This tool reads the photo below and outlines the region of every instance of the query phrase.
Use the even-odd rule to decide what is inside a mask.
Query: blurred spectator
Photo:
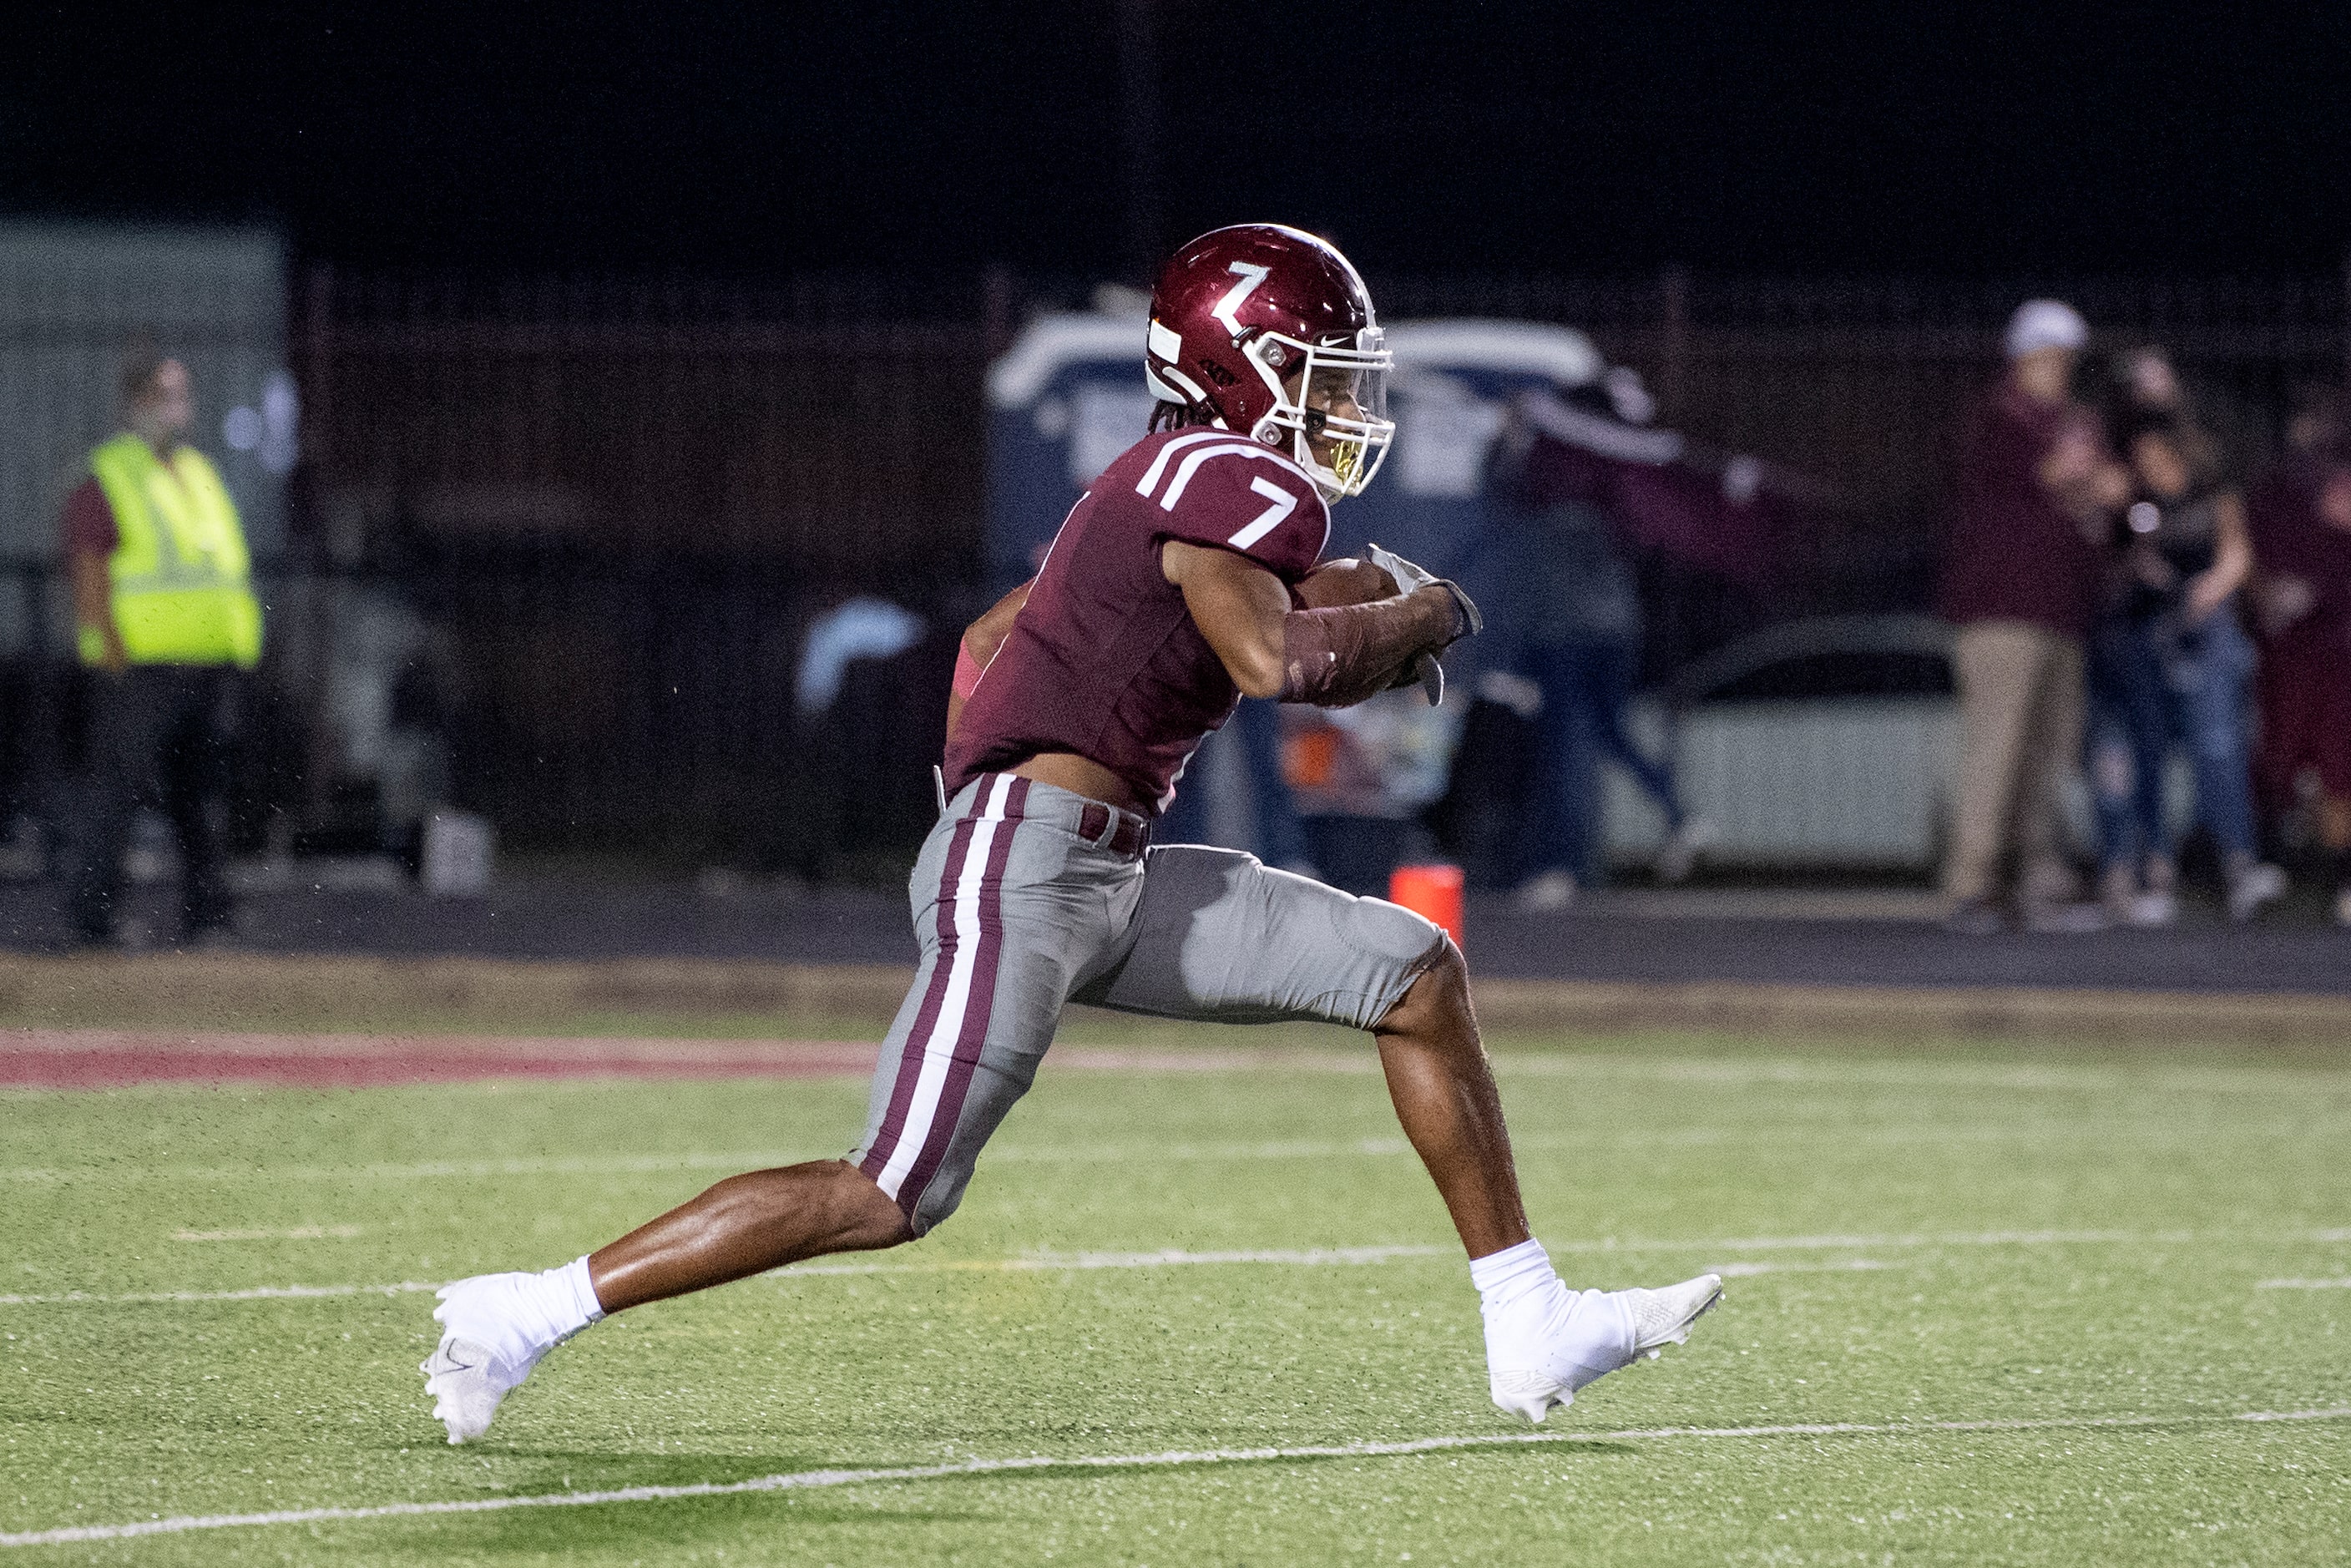
[[[960,632],[942,626],[935,633],[914,612],[877,596],[854,594],[831,603],[811,618],[799,648],[794,687],[794,718],[778,787],[795,807],[757,825],[746,853],[757,872],[782,870],[820,883],[865,874],[876,852],[926,831],[938,811],[933,761],[943,751],[945,712],[935,695],[946,690]]]
[[[2095,905],[2074,904],[2077,883],[2059,848],[2057,788],[2080,752],[2085,643],[2098,602],[2111,517],[2128,498],[2128,477],[2110,454],[2095,418],[2072,396],[2072,381],[2088,330],[2080,315],[2061,302],[2034,299],[2016,310],[2004,335],[2009,371],[1972,423],[1961,460],[1957,509],[1938,596],[1941,613],[1958,628],[1955,665],[1960,712],[1960,757],[1946,880],[1951,929],[1980,934],[2000,929],[2013,917],[2038,930],[2084,930],[2103,923]]]
[[[2258,570],[2252,596],[2262,650],[2258,686],[2262,736],[2254,777],[2265,809],[2281,815],[2299,805],[2304,779],[2313,786],[2311,814],[2318,843],[2334,862],[2336,920],[2351,925],[2351,423],[2342,393],[2333,388],[2306,392],[2289,427],[2285,457],[2246,497]]]
[[[126,430],[92,451],[89,476],[68,497],[62,521],[63,546],[72,582],[79,655],[90,676],[90,781],[75,829],[71,853],[73,916],[81,940],[104,944],[117,938],[123,852],[135,803],[161,806],[173,823],[182,863],[181,908],[185,939],[197,942],[225,928],[231,911],[220,855],[220,775],[240,699],[236,676],[257,663],[263,636],[261,610],[250,588],[248,553],[237,513],[213,464],[183,441],[193,417],[190,377],[183,364],[141,345],[131,353],[122,379]]]
[[[889,659],[917,643],[925,630],[922,618],[893,602],[871,596],[856,596],[816,616],[804,640],[795,682],[795,707],[803,719],[815,720],[827,712],[838,698],[849,664],[860,659]]]
[[[2289,465],[2298,460],[2351,461],[2351,396],[2342,388],[2318,383],[2299,388],[2285,432],[2286,458]]]
[[[2111,917],[2134,925],[2167,924],[2176,916],[2177,855],[2164,809],[2164,768],[2174,737],[2185,738],[2195,766],[2197,815],[2220,852],[2230,917],[2243,922],[2284,891],[2283,873],[2258,860],[2249,774],[2247,708],[2255,651],[2237,621],[2236,596],[2250,576],[2253,560],[2241,496],[2218,472],[2218,446],[2189,421],[2178,382],[2159,352],[2142,350],[2126,360],[2125,400],[2114,436],[2130,468],[2136,495],[2118,534],[2116,569],[2090,652],[2091,737],[2087,767],[2098,820],[2102,899]]]
[[[2221,444],[2196,416],[2186,389],[2168,351],[2156,345],[2141,345],[2116,357],[2114,362],[2115,413],[2111,422],[2117,432],[2150,419],[2168,419],[2173,424],[2172,436],[2200,483],[2215,486],[2233,485],[2233,476],[2227,472]]]
[[[1559,427],[1579,412],[1587,423],[1604,415],[1553,405],[1533,419],[1521,408],[1497,450],[1494,494],[1521,516],[1510,543],[1509,625],[1518,671],[1538,688],[1536,773],[1518,878],[1520,905],[1532,912],[1557,911],[1603,874],[1600,762],[1613,758],[1656,804],[1668,831],[1655,864],[1661,881],[1685,880],[1712,829],[1685,813],[1669,758],[1651,758],[1632,740],[1625,721],[1640,669],[1642,610],[1635,576],[1616,546],[1614,521],[1605,509],[1617,464],[1595,463],[1587,446]],[[1621,382],[1609,388],[1619,420],[1627,416]]]

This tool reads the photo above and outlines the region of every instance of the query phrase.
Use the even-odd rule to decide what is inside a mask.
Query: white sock
[[[542,1277],[559,1280],[570,1297],[566,1320],[569,1324],[562,1336],[566,1338],[600,1321],[606,1315],[594,1289],[590,1269],[589,1255],[583,1255],[569,1264],[546,1272]]]
[[[605,1316],[593,1290],[586,1255],[569,1264],[536,1273],[523,1272],[480,1277],[481,1290],[453,1292],[439,1316],[450,1333],[486,1344],[518,1378],[549,1350]]]
[[[1546,1306],[1566,1292],[1539,1240],[1531,1240],[1470,1261],[1471,1277],[1481,1294],[1481,1309],[1489,1324],[1500,1314],[1517,1315],[1512,1311],[1531,1299]]]
[[[1532,1240],[1471,1261],[1471,1275],[1479,1291],[1489,1369],[1542,1371],[1576,1386],[1623,1364],[1630,1345],[1628,1318],[1604,1291],[1573,1291],[1559,1278],[1540,1243]]]

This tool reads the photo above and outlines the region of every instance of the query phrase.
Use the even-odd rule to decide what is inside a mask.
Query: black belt
[[[1149,846],[1150,824],[1145,820],[1095,800],[1084,803],[1078,829],[1079,836],[1127,859],[1139,859]]]

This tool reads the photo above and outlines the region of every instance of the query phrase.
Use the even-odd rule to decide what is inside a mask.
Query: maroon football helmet
[[[1385,381],[1392,362],[1362,278],[1333,246],[1283,225],[1240,225],[1210,231],[1180,247],[1163,268],[1153,295],[1145,372],[1154,397],[1191,410],[1194,418],[1282,450],[1307,470],[1331,500],[1362,492],[1380,466],[1395,429],[1385,414]],[[1312,448],[1314,438],[1331,444],[1328,464]]]

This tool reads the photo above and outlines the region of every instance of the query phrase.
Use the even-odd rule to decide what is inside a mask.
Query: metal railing
[[[342,275],[299,275],[283,341],[303,391],[305,461],[287,487],[285,545],[268,549],[273,653],[264,685],[294,739],[292,806],[309,829],[332,819],[355,761],[331,700],[358,620],[393,603],[414,622],[438,695],[454,790],[523,842],[665,841],[706,852],[813,865],[886,838],[895,763],[936,716],[877,674],[860,699],[873,744],[862,753],[790,716],[791,663],[807,617],[848,591],[875,591],[956,626],[977,579],[986,476],[983,370],[1026,309],[1084,301],[1077,279],[841,277],[758,283]],[[2338,372],[2346,351],[2343,288],[2332,281],[2028,280],[1991,286],[1893,279],[1747,281],[1671,276],[1643,279],[1374,277],[1387,317],[1505,316],[1572,322],[1661,389],[1665,418],[1724,448],[1752,452],[1830,481],[1845,501],[1807,518],[1772,589],[1746,591],[1666,563],[1645,564],[1652,679],[1665,680],[1729,640],[1802,614],[1922,610],[1938,535],[1951,426],[1994,367],[2001,320],[2029,292],[2068,296],[2116,340],[2166,340],[2253,453],[2291,382]],[[0,657],[27,674],[13,689],[66,692],[63,601],[38,516],[0,565]],[[0,690],[0,771],[37,772],[68,703],[32,709]],[[774,826],[791,791],[800,840]]]

